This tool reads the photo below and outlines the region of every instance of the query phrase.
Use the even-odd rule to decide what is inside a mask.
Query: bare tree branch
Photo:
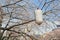
[[[8,28],[6,29],[10,29],[16,26],[22,25],[35,21],[34,19],[23,23],[11,26]]]
[[[23,34],[29,37],[33,40],[33,39],[37,40],[39,40],[34,37],[27,34],[23,32],[18,32],[14,30],[7,29],[3,28],[0,28],[2,30],[6,30],[12,32],[14,32],[18,34]]]
[[[2,7],[6,7],[12,5],[13,5],[22,1],[23,0],[20,0],[16,2],[11,4],[0,6]]]
[[[42,10],[46,4],[50,3],[56,0],[51,0],[53,1],[45,2],[42,8],[40,9]]]
[[[43,13],[43,15],[45,15],[49,12],[53,12],[54,11],[52,10],[60,11],[60,9],[53,9],[51,10],[49,10]]]

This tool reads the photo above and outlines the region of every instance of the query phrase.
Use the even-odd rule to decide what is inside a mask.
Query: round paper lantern
[[[42,15],[43,13],[41,9],[37,9],[36,11],[35,9],[35,22],[40,25],[43,21],[43,16]]]

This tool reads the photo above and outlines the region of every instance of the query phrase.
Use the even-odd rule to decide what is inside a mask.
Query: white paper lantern
[[[43,13],[41,9],[37,9],[36,11],[35,9],[35,16],[36,20],[35,18],[36,23],[40,25],[43,21],[43,16],[42,15]]]

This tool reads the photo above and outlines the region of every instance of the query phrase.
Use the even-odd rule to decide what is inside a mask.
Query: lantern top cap
[[[40,9],[41,10],[39,7],[36,9]]]
[[[38,7],[37,9],[39,9]]]
[[[39,9],[41,8],[36,8]]]

